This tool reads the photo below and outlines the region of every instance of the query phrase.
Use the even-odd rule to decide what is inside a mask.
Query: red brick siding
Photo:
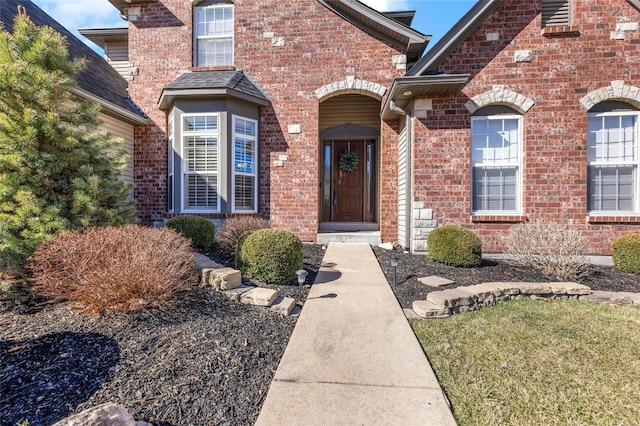
[[[472,97],[491,90],[497,84],[535,100],[535,105],[523,117],[524,136],[523,179],[523,216],[529,220],[540,218],[565,222],[582,231],[589,241],[588,251],[592,253],[610,253],[611,242],[619,236],[640,230],[636,224],[587,223],[587,111],[578,103],[587,93],[610,85],[612,80],[624,80],[626,84],[640,86],[640,34],[636,31],[626,32],[626,40],[610,40],[610,34],[619,22],[640,22],[640,14],[624,0],[574,0],[572,34],[542,35],[540,13],[541,1],[511,0],[503,3],[444,63],[441,69],[452,74],[471,73],[470,81],[458,96],[433,100],[433,110],[415,126],[414,171],[414,197],[432,209],[439,224],[456,223],[472,229],[481,237],[484,251],[502,251],[501,238],[512,224],[497,216],[495,221],[471,220],[470,146],[470,114],[464,105]],[[532,50],[532,62],[513,63],[514,53],[518,50]],[[500,41],[486,41],[486,33],[500,32]]]
[[[313,91],[327,84],[352,76],[390,87],[393,78],[402,74],[392,63],[392,56],[404,53],[370,36],[328,10],[315,0],[298,0],[289,2],[238,0],[235,5],[235,68],[244,70],[272,99],[272,105],[262,109],[260,128],[260,196],[261,210],[270,220],[273,227],[289,229],[297,233],[301,239],[315,241],[318,227],[318,169],[319,153],[318,130],[318,99]],[[166,159],[165,113],[157,108],[156,103],[164,86],[176,78],[181,72],[192,68],[192,3],[182,0],[164,0],[142,8],[141,17],[129,25],[130,59],[140,71],[130,84],[132,97],[151,119],[152,125],[136,133],[136,195],[139,205],[139,215],[146,220],[165,211]],[[396,239],[395,177],[386,182],[397,166],[396,137],[394,129],[381,126],[381,190],[380,223],[385,240]],[[275,37],[284,37],[286,46],[272,47],[270,38],[263,38],[264,32],[273,32]],[[281,153],[289,156],[283,167],[274,167],[273,163]],[[301,124],[302,134],[288,134],[287,129],[290,124]]]

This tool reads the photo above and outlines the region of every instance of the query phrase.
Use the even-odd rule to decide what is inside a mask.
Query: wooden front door
[[[374,170],[375,164],[374,151],[375,143],[371,140],[357,140],[353,141],[324,141],[324,161],[322,181],[323,189],[323,209],[322,222],[373,222],[375,209],[374,184]],[[354,170],[348,171],[340,166],[340,160],[345,152],[353,152],[358,159],[358,165]]]
[[[335,195],[333,221],[342,222],[359,222],[363,221],[363,183],[364,177],[362,172],[363,168],[363,164],[364,141],[349,142],[341,141],[334,143],[333,163],[334,171],[334,191]],[[343,154],[352,151],[359,160],[357,168],[352,171],[344,171],[340,166],[340,159]]]

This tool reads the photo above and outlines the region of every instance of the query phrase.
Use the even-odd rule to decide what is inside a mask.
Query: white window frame
[[[194,15],[194,26],[193,30],[194,34],[194,62],[196,67],[214,67],[233,66],[235,61],[235,14],[234,5],[230,3],[225,3],[223,4],[216,4],[196,7]],[[202,11],[220,9],[224,8],[231,8],[233,15],[233,27],[230,37],[228,34],[216,35],[203,35],[199,34],[197,16]],[[202,64],[199,60],[199,52],[200,40],[211,40],[215,39],[224,40],[231,38],[231,62],[222,64]]]
[[[591,184],[589,170],[591,166],[610,166],[614,167],[625,166],[630,166],[634,167],[633,178],[634,182],[633,195],[633,210],[589,210],[590,201],[589,198],[592,195],[587,190],[587,205],[588,215],[595,216],[626,216],[640,214],[640,150],[639,146],[640,142],[640,111],[612,111],[610,112],[588,113],[588,120],[595,118],[599,118],[629,116],[635,116],[634,141],[633,156],[635,160],[629,161],[590,161],[587,152],[587,188]],[[587,135],[587,150],[589,150],[589,135]]]
[[[167,148],[167,211],[170,213],[175,211],[175,166],[174,161],[175,157],[174,148],[175,124],[174,120],[175,116],[173,112],[171,112],[168,117],[167,128],[168,139]]]
[[[497,114],[491,115],[471,117],[471,139],[470,144],[471,150],[470,154],[471,172],[471,211],[473,215],[484,216],[494,215],[505,216],[513,216],[522,214],[523,184],[523,172],[522,168],[523,164],[523,117],[518,114]],[[475,121],[498,120],[511,120],[516,118],[518,122],[518,153],[516,162],[473,163],[473,151],[474,147],[473,142],[473,130]],[[474,167],[491,168],[516,168],[516,210],[474,210],[474,186],[475,184]]]
[[[221,135],[222,118],[220,113],[182,113],[180,116],[180,150],[182,161],[180,184],[181,192],[181,212],[198,213],[220,213],[221,209],[221,169],[223,162],[221,155],[222,133]],[[185,153],[185,143],[184,145],[185,136],[213,137],[217,137],[217,169],[215,173],[211,172],[207,172],[187,171],[187,159]],[[187,194],[186,187],[186,175],[203,175],[207,176],[216,175],[216,180],[217,194],[216,209],[187,208],[186,203]],[[217,129],[214,131],[184,131],[184,124],[185,117],[198,117],[201,116],[213,116],[217,117]]]
[[[232,213],[257,213],[258,209],[258,168],[259,164],[258,157],[258,121],[256,120],[241,116],[233,115],[232,120],[231,144],[232,148],[231,160],[232,164],[231,168],[232,172],[231,181],[231,187]],[[236,137],[253,141],[254,145],[254,151],[253,156],[254,162],[253,173],[239,172],[236,171],[235,163],[236,153]],[[249,210],[245,209],[237,209],[235,203],[236,203],[235,192],[235,177],[238,176],[248,176],[254,178],[253,197],[253,209]],[[248,122],[253,123],[255,131],[255,136],[245,135],[247,134],[236,133],[236,120],[238,119],[244,120]]]

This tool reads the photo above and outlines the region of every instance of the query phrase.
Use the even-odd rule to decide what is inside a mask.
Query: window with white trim
[[[170,114],[168,118],[167,127],[168,140],[167,153],[167,212],[173,212],[174,210],[174,138],[174,115]]]
[[[521,210],[521,187],[522,116],[514,114],[495,115],[471,117],[472,153],[472,210],[474,214],[518,214]]]
[[[639,113],[635,111],[621,111],[617,112],[591,113],[588,118],[588,213],[609,213],[638,212],[638,119]]]
[[[220,201],[219,192],[219,162],[220,118],[219,114],[184,114],[182,118],[182,155],[183,163],[182,167],[183,201],[182,210],[197,212],[219,212]]]
[[[195,36],[195,66],[229,66],[233,65],[234,43],[234,12],[232,4],[215,4],[195,8],[195,22],[194,26]]]
[[[233,151],[232,155],[233,161],[232,174],[233,183],[232,190],[232,212],[257,212],[257,143],[257,122],[258,121],[234,115],[232,120],[233,132]]]

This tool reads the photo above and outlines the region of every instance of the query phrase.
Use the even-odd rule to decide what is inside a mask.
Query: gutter
[[[98,104],[107,112],[114,116],[134,125],[144,126],[148,124],[149,120],[141,116],[105,100],[89,92],[79,88],[74,88],[69,91],[77,96]]]

